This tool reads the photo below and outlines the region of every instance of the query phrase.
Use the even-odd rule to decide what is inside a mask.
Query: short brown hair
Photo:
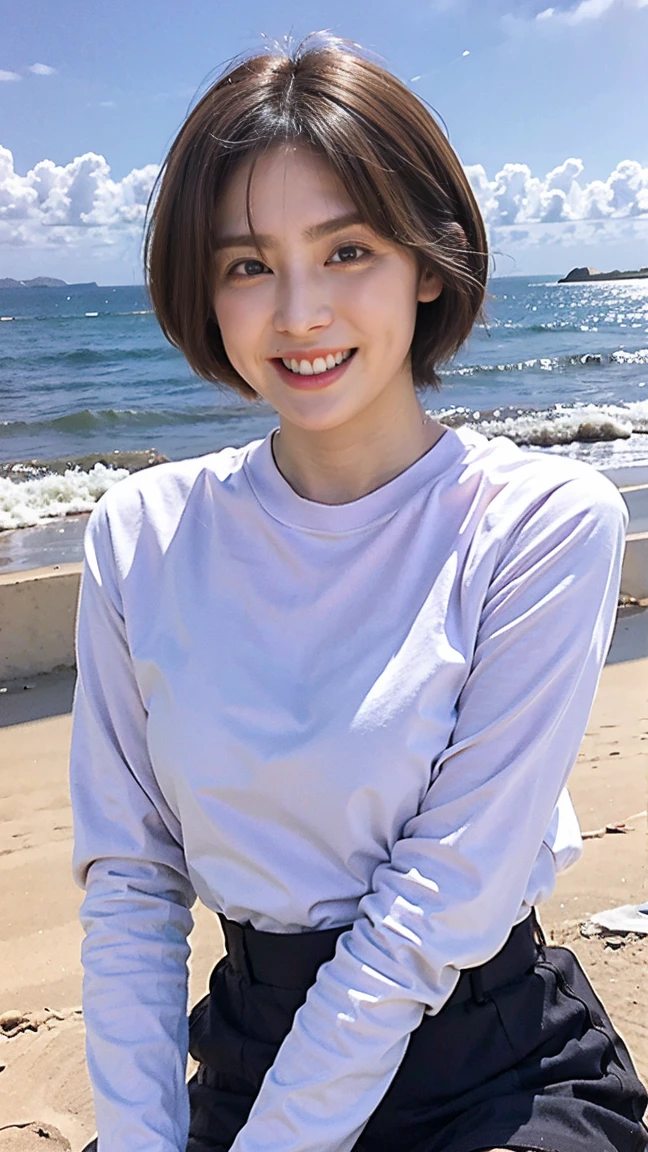
[[[411,351],[414,384],[439,386],[437,366],[457,352],[482,312],[488,269],[487,239],[482,217],[458,157],[428,109],[403,83],[345,41],[308,37],[292,52],[266,52],[235,63],[214,83],[187,118],[169,152],[150,201],[145,242],[145,261],[148,287],[155,312],[166,337],[183,352],[192,369],[207,381],[227,383],[249,398],[256,395],[227,359],[212,304],[215,239],[215,205],[237,163],[280,143],[305,143],[328,161],[366,222],[379,236],[415,250],[422,265],[439,274],[445,287],[434,302],[419,304]]]

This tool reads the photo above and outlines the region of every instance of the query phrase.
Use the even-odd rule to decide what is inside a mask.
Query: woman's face
[[[430,273],[421,276],[416,258],[409,250],[385,241],[359,220],[353,203],[325,160],[303,146],[278,146],[259,158],[255,164],[250,191],[251,216],[262,252],[249,234],[246,210],[246,191],[251,161],[243,162],[232,177],[218,205],[214,308],[228,358],[245,381],[279,413],[283,420],[309,431],[331,430],[366,416],[379,397],[398,403],[398,393],[413,388],[409,353],[415,325],[417,302],[433,300],[441,292],[441,280]]]

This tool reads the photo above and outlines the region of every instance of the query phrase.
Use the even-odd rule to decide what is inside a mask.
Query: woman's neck
[[[273,437],[273,454],[278,469],[297,494],[309,500],[332,505],[352,502],[384,485],[404,471],[434,446],[446,430],[445,426],[425,414],[413,390],[400,405],[388,413],[364,410],[359,418],[340,427],[321,431],[312,431],[281,420],[280,429]]]

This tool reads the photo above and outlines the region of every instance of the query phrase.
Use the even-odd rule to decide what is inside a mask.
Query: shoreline
[[[69,563],[81,563],[83,556],[83,537],[90,512],[81,512],[53,518],[36,525],[15,528],[0,532],[0,575],[21,572]]]
[[[0,574],[81,560],[83,532],[87,518],[103,492],[128,473],[172,461],[152,448],[142,452],[95,454],[67,462],[60,460],[45,462],[31,461],[20,464],[0,464]],[[618,448],[600,458],[600,448],[606,449],[606,442],[578,443],[579,451],[573,452],[574,444],[546,446],[522,445],[524,451],[540,451],[544,455],[565,455],[582,460],[603,474],[622,491],[635,490],[631,500],[629,533],[648,532],[648,434],[635,436],[646,450],[638,458],[623,451],[629,440],[612,442]],[[37,521],[13,524],[7,522],[10,505],[7,500],[23,501],[23,517]],[[479,431],[484,431],[463,416],[442,411],[437,414],[450,427],[465,423]],[[62,476],[64,462],[69,468],[63,478],[67,486],[64,498],[74,505],[65,512],[57,475]],[[5,491],[5,517],[3,521],[1,504],[3,483],[11,486],[11,496]],[[56,473],[42,472],[46,465],[57,465]],[[81,466],[85,461],[92,465],[92,472],[85,472]],[[29,479],[23,479],[19,469],[32,474]],[[54,515],[46,515],[50,498],[53,502],[51,509]],[[498,429],[495,435],[507,435]],[[51,493],[45,490],[52,483]],[[495,413],[483,413],[488,418]]]
[[[51,518],[37,525],[14,528],[0,533],[0,683],[73,666],[76,611],[82,570],[83,542],[89,510]],[[620,491],[629,513],[620,590],[621,597],[643,604],[648,602],[648,468],[648,464],[631,467],[611,467],[600,469]]]
[[[71,666],[75,606],[83,560],[83,541],[89,510],[51,518],[36,525],[14,528],[0,532],[0,634],[4,638],[0,655],[0,680],[47,671],[58,666]],[[628,467],[611,467],[600,469],[620,491],[629,513],[629,518],[620,590],[621,594],[641,602],[648,599],[648,464]],[[33,621],[39,621],[40,634]],[[59,579],[66,572],[66,580]]]

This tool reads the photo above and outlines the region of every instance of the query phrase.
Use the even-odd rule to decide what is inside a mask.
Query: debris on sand
[[[648,902],[638,905],[623,905],[597,913],[591,916],[589,921],[581,926],[581,934],[587,936],[602,935],[601,929],[615,934],[622,933],[631,933],[641,935],[648,934]]]
[[[45,1152],[71,1152],[71,1144],[58,1129],[49,1124],[33,1121],[27,1123],[4,1125],[0,1127],[0,1152],[40,1152],[41,1147]]]

